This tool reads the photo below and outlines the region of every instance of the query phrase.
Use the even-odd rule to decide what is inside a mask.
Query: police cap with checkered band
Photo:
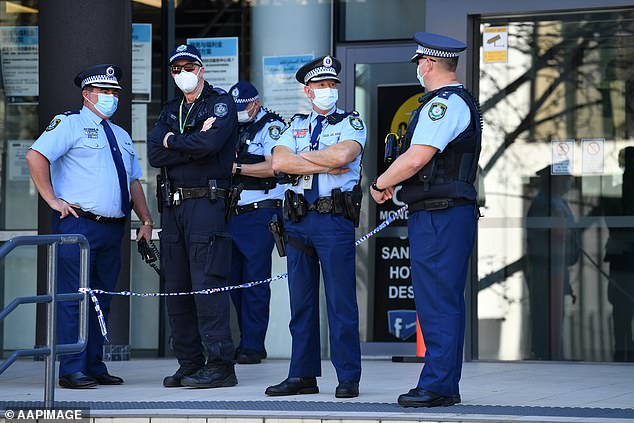
[[[460,52],[464,51],[466,49],[466,45],[461,41],[445,36],[433,33],[423,32],[418,32],[413,35],[414,41],[418,44],[415,54],[411,59],[412,62],[416,63],[419,57],[426,56],[444,58],[451,58],[458,57]]]
[[[331,56],[323,56],[312,61],[302,66],[297,72],[295,76],[298,81],[306,86],[310,82],[317,82],[325,80],[333,80],[337,82],[341,82],[337,76],[341,70],[341,64],[339,60]]]
[[[80,72],[75,78],[74,81],[75,85],[83,89],[86,86],[90,86],[102,88],[120,89],[119,80],[122,75],[122,70],[118,66],[111,64],[101,64],[89,68]]]

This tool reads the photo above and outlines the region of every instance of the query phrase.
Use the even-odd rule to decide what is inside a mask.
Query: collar
[[[85,118],[86,118],[95,123],[96,126],[99,126],[101,124],[102,118],[100,117],[89,108],[85,105],[84,105],[80,111],[80,115],[81,115]],[[110,123],[110,119],[107,119],[109,123]]]
[[[309,117],[309,122],[311,122],[311,123],[320,115],[313,110],[315,109],[312,109],[310,114]],[[342,112],[335,105],[332,109],[327,112],[324,116],[327,116],[337,112]]]

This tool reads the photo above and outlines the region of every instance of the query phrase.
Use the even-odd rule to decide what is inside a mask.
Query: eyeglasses
[[[181,65],[172,65],[171,67],[171,71],[173,74],[177,74],[184,70],[188,72],[193,72],[196,70],[199,65],[191,63],[187,63],[189,64]]]
[[[119,97],[119,90],[117,89],[113,89],[94,87],[96,88],[87,89],[88,92],[100,94],[110,94],[116,96],[114,97]]]
[[[437,62],[437,60],[432,58],[428,56],[422,56],[419,58],[424,59],[426,59],[431,61],[432,62]]]

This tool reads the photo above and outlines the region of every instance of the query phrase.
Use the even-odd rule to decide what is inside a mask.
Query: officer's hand
[[[336,168],[334,168],[330,169],[327,173],[333,175],[338,175],[346,173],[350,171],[350,168],[340,167]]]
[[[136,242],[138,242],[142,239],[145,239],[148,243],[151,239],[152,235],[152,226],[146,225],[142,225],[139,229],[137,233]]]
[[[201,132],[204,132],[211,128],[216,119],[216,117],[208,117],[204,122],[202,127]]]
[[[78,215],[71,205],[62,199],[57,198],[49,205],[52,209],[57,211],[61,214],[60,219],[64,218],[70,214],[77,218],[79,217]]]
[[[165,148],[169,148],[167,143],[170,136],[175,135],[171,132],[169,132],[164,136],[163,141],[163,145]]]
[[[386,198],[385,193],[386,192],[379,192],[375,190],[371,189],[370,188],[370,192],[372,197],[375,201],[377,204],[381,204],[385,202],[388,198]]]

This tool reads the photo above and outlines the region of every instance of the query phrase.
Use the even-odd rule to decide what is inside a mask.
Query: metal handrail
[[[55,364],[57,355],[79,353],[85,349],[87,336],[87,316],[88,308],[87,293],[83,292],[57,294],[57,247],[61,244],[79,244],[80,250],[80,288],[88,288],[88,284],[90,247],[87,239],[82,234],[72,234],[68,235],[55,235],[21,236],[12,238],[0,247],[0,262],[16,247],[26,245],[47,245],[47,294],[16,298],[5,308],[0,313],[0,322],[20,304],[47,303],[47,331],[45,347],[16,350],[6,359],[0,363],[0,375],[19,357],[39,355],[45,355],[45,370],[44,407],[51,409],[54,405],[55,373]],[[57,305],[59,301],[80,301],[79,326],[78,343],[57,345],[56,329],[57,321]]]

